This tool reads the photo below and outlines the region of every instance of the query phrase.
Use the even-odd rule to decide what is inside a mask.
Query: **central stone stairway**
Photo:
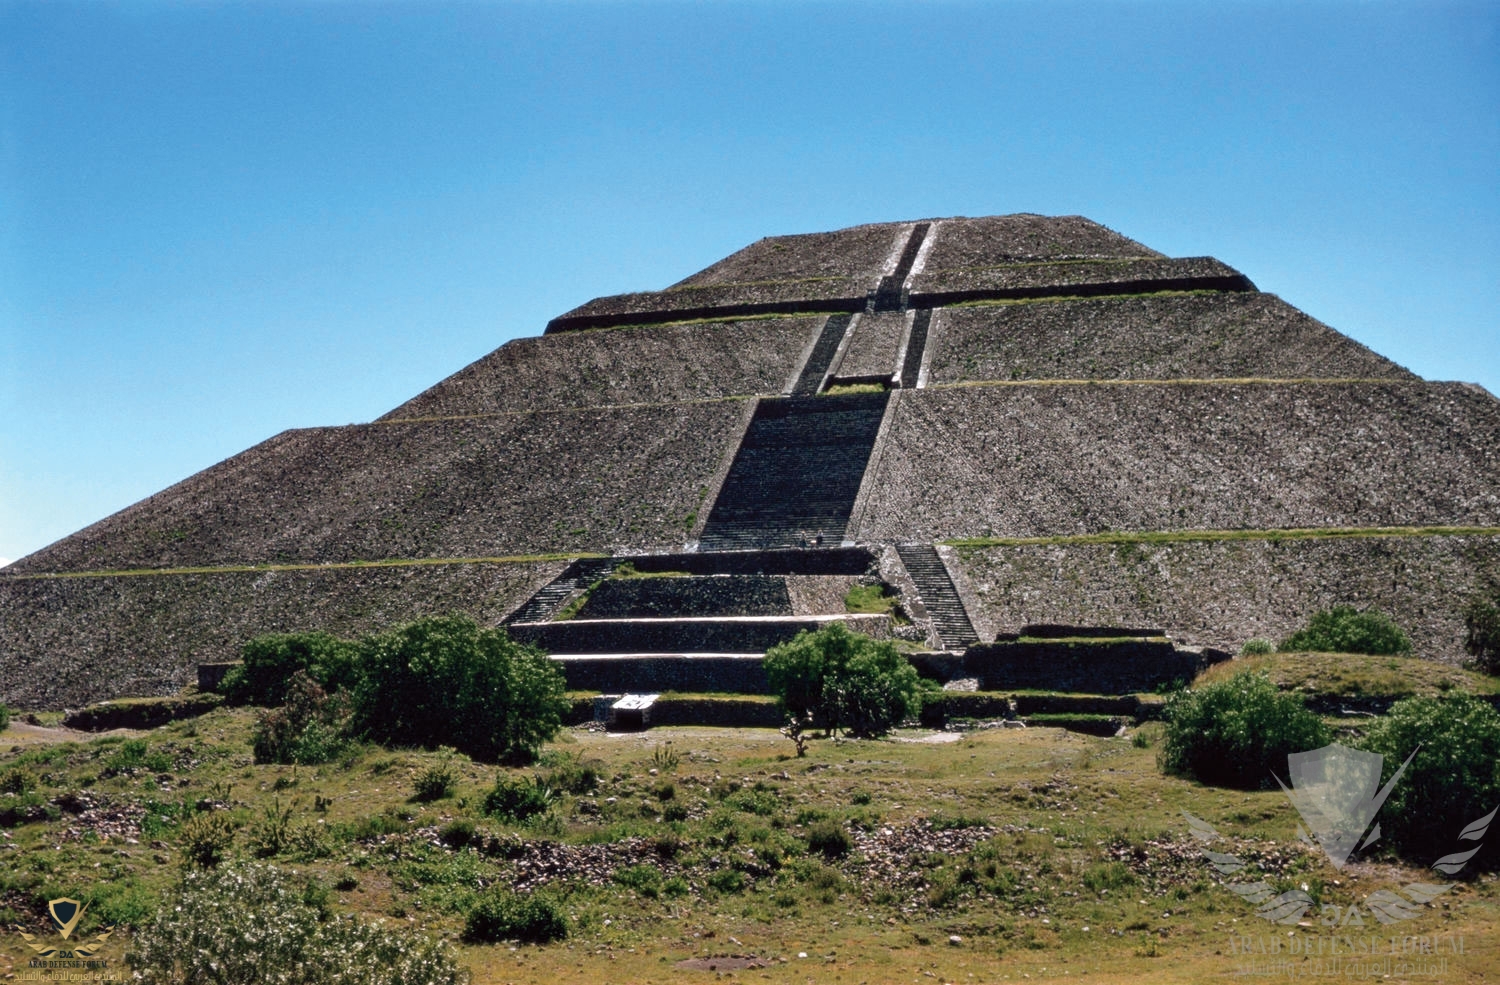
[[[842,542],[889,399],[888,391],[844,395],[764,399],[759,402],[701,535],[699,550],[716,551],[787,547],[836,546]]]

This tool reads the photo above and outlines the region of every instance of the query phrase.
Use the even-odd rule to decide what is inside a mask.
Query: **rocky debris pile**
[[[1154,895],[1163,895],[1173,889],[1209,878],[1216,882],[1224,882],[1197,842],[1185,837],[1181,839],[1161,839],[1138,842],[1117,841],[1105,848],[1108,857],[1127,866]],[[1216,850],[1235,855],[1246,863],[1246,874],[1253,873],[1272,879],[1288,877],[1302,868],[1306,860],[1306,853],[1301,845],[1285,845],[1272,842],[1229,840],[1228,847],[1216,846]],[[1245,881],[1243,874],[1235,880]]]
[[[89,833],[101,841],[119,840],[131,845],[138,843],[142,822],[147,812],[144,806],[132,803],[115,803],[85,790],[61,795],[52,802],[71,817],[60,835],[63,842],[80,841]]]
[[[986,825],[937,830],[926,819],[899,826],[882,826],[869,831],[854,831],[852,840],[857,857],[846,868],[846,874],[862,882],[918,889],[927,885],[930,865],[925,864],[933,854],[956,856],[965,854],[996,833],[996,829]]]

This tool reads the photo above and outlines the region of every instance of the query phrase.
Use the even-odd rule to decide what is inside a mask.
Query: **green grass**
[[[1325,902],[1423,878],[1421,871],[1381,862],[1366,865],[1355,888],[1297,845],[1297,815],[1281,793],[1216,790],[1159,774],[1151,747],[1049,729],[975,732],[937,744],[930,733],[902,732],[882,741],[813,741],[802,760],[774,729],[665,728],[634,735],[562,732],[535,767],[499,769],[453,756],[454,796],[427,804],[409,800],[415,777],[443,761],[442,753],[360,747],[338,762],[315,767],[254,765],[248,753],[254,710],[224,708],[152,731],[135,742],[103,738],[0,753],[0,771],[24,763],[46,801],[84,793],[126,815],[154,818],[132,845],[88,816],[67,814],[9,828],[0,897],[29,933],[45,933],[45,901],[63,896],[93,901],[81,932],[95,934],[105,917],[126,921],[100,955],[115,963],[129,942],[129,929],[179,877],[185,825],[210,810],[231,823],[235,856],[276,848],[271,861],[326,889],[328,906],[458,941],[486,888],[535,879],[568,922],[568,938],[548,945],[460,944],[477,981],[686,981],[673,963],[698,956],[757,954],[773,962],[759,974],[776,983],[820,982],[963,981],[1081,976],[1090,981],[1203,981],[1224,973],[1227,957],[1215,954],[1229,932],[1258,933],[1252,914],[1204,868],[1181,812],[1205,819],[1236,845],[1281,853],[1272,878],[1317,884]],[[482,815],[482,802],[498,776],[529,782],[576,760],[596,771],[597,787],[576,794],[557,788],[549,812],[518,825]],[[1474,941],[1493,940],[1500,923],[1500,895],[1493,880],[1464,886],[1405,926],[1403,934],[1463,933]],[[1473,981],[1491,957],[1476,945],[1470,964],[1450,963],[1450,981]],[[18,935],[0,935],[0,969],[31,957]],[[589,865],[530,863],[559,852],[589,852]],[[156,759],[162,773],[111,765]],[[660,767],[665,744],[680,755],[669,773]],[[286,819],[274,840],[263,836],[271,815]],[[1158,957],[1138,954],[1147,938]]]
[[[819,396],[840,396],[853,394],[886,392],[890,387],[877,383],[859,383],[857,384],[845,384],[833,385],[824,390],[820,391]]]
[[[884,583],[871,585],[856,584],[850,588],[844,599],[845,611],[849,613],[864,614],[889,614],[895,612],[897,605],[897,597],[889,592],[887,587]]]
[[[1265,672],[1280,689],[1296,691],[1304,694],[1398,699],[1413,696],[1433,696],[1455,691],[1482,694],[1500,693],[1500,679],[1430,660],[1408,657],[1318,653],[1277,653],[1242,657],[1210,667],[1195,680],[1194,685],[1223,680],[1243,671]]]

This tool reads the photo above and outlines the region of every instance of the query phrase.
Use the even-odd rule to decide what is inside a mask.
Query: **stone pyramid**
[[[0,700],[25,708],[174,690],[192,679],[197,663],[232,659],[244,640],[261,632],[316,629],[354,635],[430,613],[462,611],[542,643],[567,663],[574,687],[756,689],[759,653],[798,629],[837,619],[960,659],[980,644],[1055,627],[1151,627],[1185,646],[1231,648],[1250,636],[1284,636],[1315,609],[1338,603],[1381,607],[1407,626],[1421,655],[1461,659],[1461,612],[1473,595],[1500,587],[1500,402],[1477,385],[1427,382],[1287,304],[1214,258],[1169,258],[1083,217],[1008,216],[886,223],[761,240],[665,290],[596,299],[554,319],[541,336],[514,340],[369,424],[287,431],[11,565],[0,576]],[[845,612],[851,587],[883,582],[910,621]]]

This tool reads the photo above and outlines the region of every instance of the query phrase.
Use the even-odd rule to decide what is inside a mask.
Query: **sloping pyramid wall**
[[[195,662],[229,658],[256,632],[319,628],[354,634],[431,612],[466,611],[491,624],[508,617],[579,555],[657,554],[735,545],[714,524],[746,486],[756,420],[783,398],[877,405],[832,537],[877,548],[897,584],[908,584],[892,545],[936,542],[981,639],[1031,623],[1160,625],[1182,641],[1231,647],[1252,635],[1283,636],[1315,608],[1342,602],[1384,607],[1410,628],[1424,656],[1460,660],[1460,612],[1472,596],[1500,586],[1500,402],[1475,386],[1426,382],[1254,286],[1213,258],[1169,258],[1081,217],[1016,216],[895,223],[762,240],[665,290],[597,299],[555,318],[542,336],[512,341],[368,425],[287,431],[14,564],[0,573],[0,700],[27,707],[171,690],[190,680]],[[795,542],[802,497],[791,496],[776,538],[752,529],[763,508],[750,503],[747,546]],[[817,452],[800,454],[795,490],[819,481]],[[838,397],[850,383],[888,393]]]

